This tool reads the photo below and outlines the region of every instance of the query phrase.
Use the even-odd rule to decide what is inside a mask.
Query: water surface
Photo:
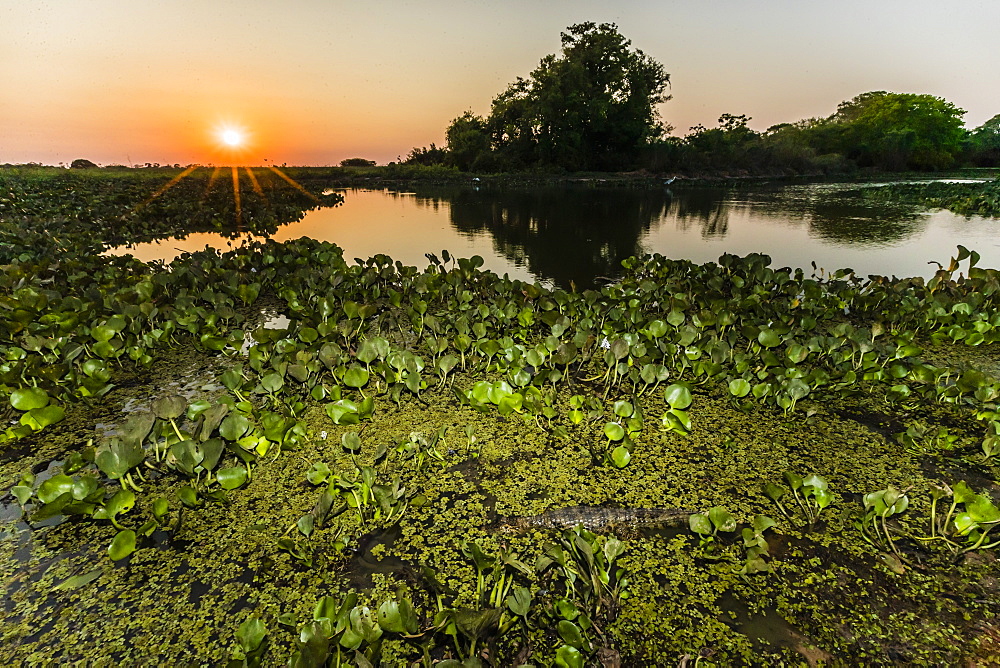
[[[282,226],[273,238],[280,241],[307,236],[339,244],[348,260],[383,253],[408,265],[427,266],[426,252],[440,255],[443,248],[456,256],[482,255],[487,269],[516,278],[566,286],[591,286],[597,277],[613,277],[619,273],[621,260],[633,254],[652,253],[699,262],[715,261],[722,253],[767,253],[775,266],[801,267],[806,270],[852,268],[860,275],[930,276],[937,267],[928,261],[947,262],[959,243],[982,254],[981,266],[1000,267],[1000,220],[872,202],[844,193],[859,186],[842,184],[793,185],[736,189],[709,188],[635,189],[582,185],[500,189],[483,186],[422,187],[415,191],[348,189],[342,206],[309,211],[302,220]],[[223,249],[241,243],[216,234],[198,234],[114,250],[131,253],[140,259],[169,261],[183,251],[199,250],[207,245]]]

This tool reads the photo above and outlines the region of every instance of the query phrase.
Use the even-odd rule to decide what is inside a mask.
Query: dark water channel
[[[930,276],[936,267],[928,261],[947,262],[959,243],[982,254],[981,266],[1000,267],[1000,220],[961,216],[945,211],[873,203],[849,194],[858,184],[761,185],[750,188],[619,188],[588,184],[524,188],[473,186],[422,187],[415,191],[347,189],[343,206],[309,211],[301,221],[282,226],[274,237],[278,241],[307,236],[340,244],[348,259],[370,257],[381,252],[407,264],[426,267],[425,253],[440,253],[443,248],[456,256],[482,255],[486,268],[513,277],[566,287],[592,285],[597,277],[615,277],[624,258],[649,252],[697,262],[715,261],[722,253],[746,254],[754,252],[770,254],[773,266],[800,267],[811,273],[813,263],[829,272],[850,267],[860,275]],[[212,234],[193,234],[183,239],[170,239],[115,251],[132,253],[144,260],[171,260],[182,251],[199,250],[207,244],[224,249],[234,241]]]

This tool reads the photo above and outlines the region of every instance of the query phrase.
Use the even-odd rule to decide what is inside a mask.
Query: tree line
[[[474,172],[503,172],[527,170],[616,171],[639,169],[693,174],[712,173],[837,173],[858,169],[935,171],[964,165],[1000,166],[1000,113],[970,132],[961,120],[966,112],[938,96],[880,91],[866,92],[840,104],[831,116],[775,125],[762,132],[751,129],[747,115],[722,114],[716,127],[695,126],[683,137],[670,136],[671,127],[660,119],[657,106],[668,100],[669,75],[664,66],[631,45],[614,24],[588,22],[571,26],[561,35],[562,55],[546,55],[526,79],[519,77],[494,99],[486,117],[467,111],[452,121],[446,130],[446,145],[413,148],[403,163],[427,165],[443,165]]]

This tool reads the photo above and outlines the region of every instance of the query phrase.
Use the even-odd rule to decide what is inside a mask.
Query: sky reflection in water
[[[1000,220],[904,207],[875,205],[839,193],[843,186],[826,184],[731,190],[703,188],[646,189],[600,188],[585,186],[493,190],[464,187],[421,187],[418,192],[348,189],[342,206],[309,211],[301,221],[282,226],[274,236],[277,242],[307,236],[339,244],[348,260],[384,253],[405,264],[425,267],[426,255],[446,249],[454,256],[482,255],[487,269],[516,278],[579,287],[591,285],[595,277],[612,277],[618,273],[621,260],[636,253],[653,253],[700,262],[715,261],[722,254],[767,253],[773,266],[801,267],[811,273],[811,262],[829,271],[850,266],[860,275],[930,276],[935,268],[930,259],[946,263],[959,243],[982,254],[981,267],[1000,267]],[[114,251],[130,252],[140,259],[170,261],[181,252],[198,250],[210,245],[224,250],[239,244],[218,235],[201,233]]]

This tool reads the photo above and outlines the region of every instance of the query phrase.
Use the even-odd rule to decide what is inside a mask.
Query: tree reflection
[[[726,201],[724,190],[706,188],[689,190],[674,198],[670,213],[675,218],[677,228],[686,231],[697,225],[701,230],[701,236],[706,239],[716,238],[721,239],[728,235],[729,227],[730,204]]]
[[[648,232],[661,225],[673,225],[680,233],[698,233],[706,241],[718,242],[729,236],[732,226],[759,226],[763,235],[771,235],[773,226],[799,228],[813,238],[840,245],[877,247],[896,244],[925,229],[925,219],[915,207],[885,205],[860,200],[849,193],[824,186],[761,187],[752,189],[691,188],[670,190],[597,187],[588,185],[521,188],[444,186],[419,188],[413,201],[419,206],[446,209],[453,229],[462,235],[489,235],[495,252],[539,278],[566,288],[573,284],[580,288],[593,285],[600,277],[616,278],[620,273],[622,259],[648,251],[641,244]]]
[[[573,284],[580,288],[591,286],[598,277],[615,277],[620,273],[622,259],[643,253],[639,239],[663,218],[670,204],[670,194],[660,189],[593,188],[594,187],[549,187],[511,190],[503,189],[421,189],[417,200],[426,206],[436,206],[440,200],[447,200],[450,206],[450,221],[455,230],[465,235],[490,234],[496,251],[517,265],[526,266],[531,274],[565,288]]]
[[[926,217],[921,215],[915,207],[893,206],[882,206],[838,200],[818,202],[813,209],[810,221],[810,233],[814,237],[846,245],[877,246],[897,243],[923,231],[926,226]]]

